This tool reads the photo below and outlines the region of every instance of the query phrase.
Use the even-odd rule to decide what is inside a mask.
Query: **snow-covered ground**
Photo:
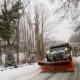
[[[10,67],[6,68],[1,68],[0,70],[1,70],[0,73],[0,80],[76,80],[78,77],[79,79],[78,80],[80,80],[80,75],[79,76],[80,71],[79,73],[80,70],[76,67],[74,72],[41,72],[40,68],[36,63],[34,64],[29,65],[27,64],[21,65],[17,68],[12,68]],[[73,59],[75,62],[79,62],[80,64],[80,57],[75,57],[77,58],[73,58]],[[2,71],[1,69],[2,69],[4,70]]]
[[[30,77],[35,75],[39,73],[39,66],[36,64],[34,64],[30,65],[26,64],[22,66],[17,68],[10,68],[10,67],[5,69],[5,67],[3,71],[0,71],[0,80],[26,80]]]
[[[78,62],[80,62],[80,56],[76,57],[75,56],[75,60]]]

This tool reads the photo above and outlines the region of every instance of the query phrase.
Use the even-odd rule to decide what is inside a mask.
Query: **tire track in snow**
[[[76,62],[74,72],[70,73],[70,74],[67,80],[76,80],[77,72],[78,72],[78,68],[76,67],[78,67]]]
[[[15,77],[13,75],[12,80],[23,80],[27,79],[27,80],[31,77],[35,75],[40,73],[42,71],[38,69],[34,70],[28,73],[24,73],[18,76],[17,74]]]
[[[45,79],[45,80],[49,80],[53,75],[50,75],[50,76]]]
[[[80,63],[78,61],[77,66],[77,74],[75,79],[73,80],[80,80]]]
[[[36,72],[32,73],[34,72],[28,74],[27,76],[25,73],[25,75],[18,78],[15,80],[31,80],[29,79],[33,80],[31,78],[35,76],[41,72],[42,71],[38,71]],[[14,79],[13,78],[13,80],[14,80]]]
[[[46,80],[67,80],[67,76],[68,78],[70,74],[69,72],[60,72],[56,74],[48,79]]]
[[[76,61],[76,60],[75,58],[74,68],[75,66],[74,72],[70,74],[69,78],[66,80],[80,80],[80,70],[79,66],[80,68],[80,63]]]
[[[29,79],[25,79],[28,80],[46,80],[51,77],[55,74],[57,73],[53,72],[55,73],[49,72],[40,72],[40,73],[34,76]]]

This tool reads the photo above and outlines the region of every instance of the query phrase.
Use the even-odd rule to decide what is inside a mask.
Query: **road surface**
[[[41,71],[39,66],[37,64],[27,65],[23,65],[25,66],[21,65],[23,66],[21,67],[9,69],[8,68],[6,69],[0,70],[0,80],[80,80],[80,57],[75,57],[73,58],[74,68],[74,72],[43,72]]]
[[[77,60],[77,58],[73,58],[74,68],[74,72],[40,72],[36,74],[35,75],[25,79],[28,80],[80,80],[80,60]],[[80,58],[80,57],[79,56],[79,58]],[[33,74],[34,74],[34,73],[33,72]]]

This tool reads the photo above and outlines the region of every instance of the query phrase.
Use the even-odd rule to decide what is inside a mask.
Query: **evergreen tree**
[[[7,0],[4,0],[4,5],[1,11],[2,11],[2,14],[0,14],[0,37],[6,42],[8,43],[6,44],[8,49],[8,52],[6,52],[6,60],[5,65],[8,66],[14,65],[15,62],[13,54],[11,51],[11,49],[13,46],[11,43],[11,41],[14,35],[16,35],[15,32],[18,33],[16,31],[18,30],[15,30],[19,27],[17,25],[21,16],[21,14],[19,12],[20,9],[22,9],[22,5],[20,0],[16,1],[16,3],[14,4],[9,8],[7,4]]]
[[[5,67],[12,66],[17,67],[15,62],[15,58],[13,53],[12,52],[8,52],[6,53],[5,62]]]

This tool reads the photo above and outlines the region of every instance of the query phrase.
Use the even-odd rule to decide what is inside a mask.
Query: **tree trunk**
[[[19,30],[19,20],[21,19],[18,19],[18,23],[16,29],[16,49],[17,59],[17,63],[19,63],[19,33],[20,35]]]
[[[16,41],[17,39],[16,47],[17,59],[17,63],[19,63],[19,29],[17,29],[17,34]]]
[[[2,65],[2,55],[1,46],[0,49],[0,62]]]
[[[38,59],[36,60],[41,61],[42,59],[42,57],[40,45],[40,41],[39,28],[37,24],[35,27],[35,36],[36,48],[37,57]]]

